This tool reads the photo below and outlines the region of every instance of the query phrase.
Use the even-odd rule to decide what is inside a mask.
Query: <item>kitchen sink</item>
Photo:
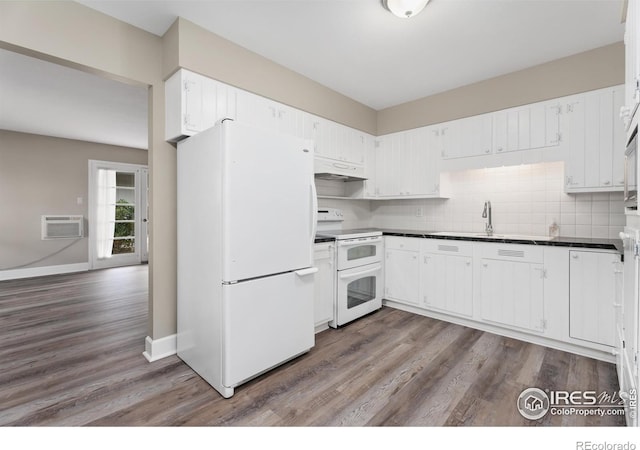
[[[429,235],[439,236],[462,237],[468,237],[490,239],[509,239],[516,240],[539,241],[549,241],[553,239],[553,237],[545,236],[522,235],[514,234],[496,234],[488,235],[485,233],[461,232],[434,232]]]

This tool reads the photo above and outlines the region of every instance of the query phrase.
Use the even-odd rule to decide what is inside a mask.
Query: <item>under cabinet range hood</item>
[[[361,165],[345,162],[334,161],[316,158],[314,162],[314,168],[315,178],[319,179],[345,181],[363,181],[367,179],[364,174],[364,167]]]

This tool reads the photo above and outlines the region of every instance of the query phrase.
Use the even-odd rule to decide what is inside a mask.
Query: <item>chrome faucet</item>
[[[485,201],[484,205],[484,209],[482,215],[482,217],[487,219],[487,222],[485,226],[485,231],[488,236],[490,236],[493,234],[492,217],[491,206],[491,202],[489,201]]]

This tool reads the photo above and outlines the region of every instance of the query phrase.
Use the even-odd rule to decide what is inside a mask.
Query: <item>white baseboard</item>
[[[6,270],[0,270],[0,281],[35,277],[68,273],[88,271],[89,269],[89,262],[80,263],[60,265],[29,268]]]
[[[165,337],[154,340],[148,336],[145,339],[145,350],[142,354],[150,363],[166,357],[177,354],[177,335],[173,334]]]

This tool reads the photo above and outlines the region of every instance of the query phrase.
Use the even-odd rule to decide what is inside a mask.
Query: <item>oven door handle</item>
[[[382,237],[379,237],[379,238],[367,240],[354,240],[356,241],[351,240],[339,241],[339,246],[342,247],[346,247],[360,245],[366,245],[378,243],[382,241]]]
[[[359,277],[363,275],[370,274],[377,272],[381,269],[381,264],[377,263],[374,267],[371,267],[361,271],[353,273],[340,273],[339,278],[342,279],[348,279],[355,278]]]

